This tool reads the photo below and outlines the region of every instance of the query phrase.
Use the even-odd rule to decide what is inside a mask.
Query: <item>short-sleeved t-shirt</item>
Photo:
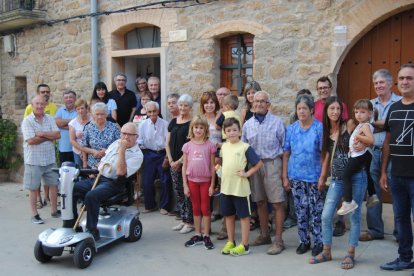
[[[227,142],[223,144],[220,153],[221,158],[222,156],[222,165],[221,188],[221,193],[223,194],[236,196],[241,197],[246,197],[250,195],[250,186],[249,182],[247,178],[236,175],[237,171],[245,170],[247,163],[249,163],[254,166],[261,160],[250,145],[241,141],[240,141],[236,143]]]
[[[117,90],[114,90],[110,92],[110,96],[115,100],[117,107],[117,120],[118,124],[122,127],[125,123],[129,122],[133,108],[135,108],[137,104],[137,100],[134,92],[130,91],[131,90],[126,89],[123,95]]]
[[[212,171],[211,168],[211,155],[214,154],[217,150],[214,144],[210,140],[206,140],[203,144],[197,144],[192,141],[187,142],[182,149],[183,153],[187,156],[187,165],[186,174],[189,180],[193,182],[207,182],[211,180]]]
[[[318,182],[320,176],[321,170],[322,129],[322,125],[318,120],[313,120],[312,124],[309,128],[304,129],[300,126],[300,122],[296,121],[287,128],[285,143],[283,147],[284,151],[290,151],[290,155],[288,163],[288,178],[299,180],[306,182],[311,182],[313,183]]]
[[[173,161],[176,161],[181,158],[182,154],[182,148],[185,143],[189,141],[188,140],[187,136],[189,131],[190,121],[181,124],[177,124],[177,121],[175,117],[174,119],[172,119],[168,126],[168,132],[170,132],[170,140],[169,144],[171,155],[173,159]]]
[[[75,138],[77,143],[80,145],[83,137],[83,131],[85,126],[89,121],[85,124],[81,124],[77,118],[75,118],[71,120],[68,125],[74,129],[75,131]],[[75,154],[79,154],[82,152],[73,147],[72,145],[73,152],[77,153]]]
[[[390,155],[392,163],[392,174],[396,176],[405,177],[414,177],[414,168],[413,170],[414,155],[414,103],[404,105],[401,100],[391,105],[383,129],[391,134],[390,145]]]
[[[58,109],[58,107],[54,104],[50,102],[49,101],[45,107],[44,112],[44,113],[49,115],[53,117],[56,113]],[[33,109],[31,104],[29,104],[26,108],[24,114],[24,118],[26,117],[33,112]]]

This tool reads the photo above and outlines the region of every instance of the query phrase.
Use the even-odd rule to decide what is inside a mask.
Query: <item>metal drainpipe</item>
[[[99,74],[98,53],[98,20],[97,16],[92,16],[91,19],[91,48],[92,70],[92,86],[94,86],[99,80]],[[91,13],[96,13],[97,11],[97,0],[91,0]]]

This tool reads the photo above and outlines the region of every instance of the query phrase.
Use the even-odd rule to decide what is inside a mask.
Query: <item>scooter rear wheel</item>
[[[73,259],[74,263],[77,267],[82,269],[87,267],[92,263],[94,255],[95,255],[95,245],[93,239],[89,238],[78,243],[75,248],[74,253]]]

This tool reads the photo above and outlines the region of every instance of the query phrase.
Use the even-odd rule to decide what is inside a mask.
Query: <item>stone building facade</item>
[[[241,33],[253,34],[254,61],[253,66],[253,78],[261,84],[262,88],[270,93],[274,113],[285,117],[291,112],[296,91],[308,87],[316,96],[315,81],[322,75],[329,75],[335,81],[342,61],[355,43],[376,24],[395,14],[414,7],[414,0],[396,0],[390,1],[374,0],[228,0],[216,1],[203,0],[152,6],[147,9],[98,16],[99,78],[111,87],[114,73],[125,70],[125,58],[159,56],[163,97],[169,93],[190,93],[197,100],[203,91],[216,90],[220,85],[220,42],[222,38]],[[37,84],[48,83],[52,91],[52,102],[62,103],[62,91],[70,88],[89,100],[93,88],[91,70],[91,23],[88,16],[56,24],[29,27],[15,33],[16,49],[13,55],[4,52],[2,42],[0,48],[0,103],[3,117],[12,118],[20,124],[25,104],[34,95]],[[58,0],[54,1],[38,1],[38,8],[47,11],[47,20],[60,19],[90,13],[90,0]],[[144,49],[125,49],[125,35],[132,30],[146,26],[157,26],[160,30],[161,47]],[[121,1],[99,0],[98,11],[111,11],[143,4],[149,4],[156,1]],[[173,31],[183,31],[187,37],[176,39]],[[337,33],[338,27],[345,27],[345,31]]]

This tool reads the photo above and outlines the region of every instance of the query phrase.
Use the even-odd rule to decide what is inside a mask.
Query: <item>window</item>
[[[160,30],[161,29],[155,26],[150,26],[152,27],[145,27],[137,28],[131,31],[126,34],[127,48],[125,49],[132,49],[153,48],[160,47],[161,45]]]
[[[253,65],[254,54],[253,47],[253,35],[247,34],[239,34],[234,36],[228,37],[221,39],[221,63],[220,67],[221,77],[220,85],[229,88],[234,95],[241,95],[243,92],[243,88],[248,81],[252,81]]]
[[[26,77],[15,77],[15,105],[16,109],[23,109],[26,107],[27,103],[27,81]]]

